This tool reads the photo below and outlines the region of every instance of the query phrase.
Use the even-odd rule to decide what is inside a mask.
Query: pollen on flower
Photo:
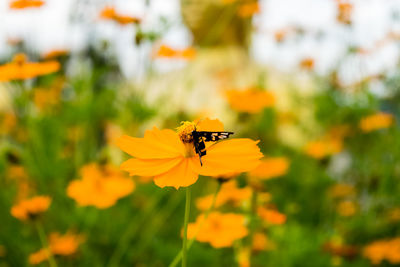
[[[193,139],[192,132],[196,130],[196,123],[187,121],[183,121],[185,122],[181,122],[181,126],[177,127],[177,132],[179,136],[183,143],[192,143],[193,141]]]

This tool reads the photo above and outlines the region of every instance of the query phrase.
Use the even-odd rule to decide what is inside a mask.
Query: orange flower
[[[307,143],[307,144],[305,148],[305,153],[310,156],[317,159],[321,159],[327,157],[327,156],[336,154],[341,152],[343,148],[343,144],[341,139],[337,138],[322,138],[322,139],[314,141]]]
[[[47,196],[37,196],[30,199],[26,199],[21,201],[17,204],[12,207],[11,210],[11,214],[16,218],[24,221],[26,220],[35,218],[35,217],[44,212],[48,209],[51,203],[51,198]]]
[[[346,1],[338,1],[337,6],[337,21],[340,23],[347,24],[351,24],[351,17],[353,9],[353,5],[349,3]]]
[[[258,2],[256,0],[256,2],[241,4],[238,10],[238,14],[240,17],[247,18],[259,13],[260,13],[260,7]]]
[[[370,132],[376,130],[387,128],[389,128],[394,122],[394,116],[391,114],[380,112],[375,114],[368,116],[364,118],[360,121],[359,126],[363,132]]]
[[[112,20],[120,24],[120,25],[124,25],[134,23],[140,23],[141,20],[139,18],[123,15],[117,13],[114,7],[110,7],[108,6],[103,9],[100,14],[100,18],[107,20]]]
[[[254,234],[253,239],[252,249],[256,251],[271,250],[275,248],[275,246],[267,237],[264,233],[258,232]]]
[[[393,239],[381,240],[375,241],[368,245],[364,248],[363,253],[364,257],[368,258],[373,264],[380,264],[384,260],[388,260],[392,264],[400,264],[400,238],[398,237]]]
[[[357,205],[352,201],[347,200],[339,203],[337,207],[337,211],[340,216],[347,217],[353,216],[356,212],[357,210]]]
[[[39,264],[44,261],[49,259],[50,254],[64,256],[75,254],[79,246],[85,239],[83,236],[70,233],[66,233],[65,235],[61,235],[58,233],[51,233],[49,239],[49,248],[43,248],[36,252],[31,254],[29,257],[29,263],[34,265]]]
[[[250,249],[247,247],[240,247],[237,255],[237,259],[239,267],[250,267]]]
[[[15,0],[10,3],[10,9],[17,9],[34,8],[38,8],[42,6],[46,2],[39,0]]]
[[[312,58],[306,58],[302,59],[299,65],[300,65],[300,67],[306,70],[312,70],[314,67],[314,59]]]
[[[263,179],[268,179],[278,177],[286,174],[288,170],[290,163],[288,159],[284,157],[279,157],[271,158],[273,157],[269,158],[266,158],[262,160],[260,165],[255,169],[253,171],[249,172],[249,176],[252,177]]]
[[[56,61],[36,62],[28,62],[26,55],[22,54],[18,54],[13,57],[13,62],[0,66],[0,82],[5,81],[15,80],[28,79],[43,75],[49,74],[58,71],[60,68],[60,64]]]
[[[238,188],[235,179],[230,181],[226,182],[222,185],[220,190],[216,198],[214,207],[217,208],[229,202],[231,202],[237,205],[245,201],[250,199],[252,192],[251,187]],[[208,195],[197,199],[196,204],[197,208],[203,211],[210,208],[214,197],[214,195]]]
[[[206,154],[202,158],[203,166],[200,165],[199,156],[195,152],[192,133],[195,129],[199,131],[223,131],[223,126],[220,121],[207,119],[197,123],[193,122],[183,122],[181,126],[177,128],[177,132],[168,129],[160,130],[155,127],[151,130],[145,132],[144,138],[135,138],[127,136],[123,136],[117,141],[117,145],[125,152],[135,157],[124,162],[121,166],[123,170],[128,171],[130,175],[147,176],[153,176],[156,185],[160,187],[171,186],[177,188],[190,186],[196,182],[199,174],[207,176],[219,176],[230,173],[236,173],[249,171],[255,168],[259,164],[259,160],[262,156],[256,142],[249,139],[231,139],[215,143],[207,142],[207,147]]]
[[[69,51],[65,49],[55,49],[57,50],[52,50],[42,55],[42,57],[44,60],[48,60],[65,56],[69,54]]]
[[[196,54],[196,50],[194,48],[190,47],[187,48],[182,50],[174,49],[166,45],[161,45],[155,55],[155,57],[161,58],[165,57],[166,58],[180,58],[190,60],[194,58]]]
[[[93,163],[85,166],[80,171],[82,178],[81,180],[73,180],[68,186],[67,191],[67,195],[72,198],[81,206],[94,206],[100,209],[108,208],[112,206],[121,198],[126,196],[132,192],[135,186],[132,180],[123,176],[121,172],[113,166],[110,165],[102,166]]]
[[[264,108],[271,107],[275,104],[275,97],[271,92],[265,91],[260,90],[256,88],[249,88],[245,90],[229,90],[225,91],[226,96],[231,108],[237,111],[242,112],[252,113],[253,114],[261,112]]]
[[[211,212],[205,221],[203,223],[204,215],[199,215],[197,218],[195,223],[190,223],[188,226],[188,238],[192,239],[197,233],[196,240],[200,242],[206,242],[215,248],[229,247],[232,246],[234,241],[242,238],[248,235],[248,231],[245,225],[245,218],[243,215],[231,213],[227,213]],[[198,228],[201,226],[201,229]]]
[[[259,207],[257,210],[258,215],[265,221],[269,224],[278,225],[284,224],[286,221],[286,215],[283,214],[277,211],[278,210],[268,209],[263,207]]]

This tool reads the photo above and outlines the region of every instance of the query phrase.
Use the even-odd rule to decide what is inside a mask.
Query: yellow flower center
[[[181,126],[177,127],[177,132],[182,142],[184,143],[185,147],[185,156],[186,158],[191,157],[193,157],[195,154],[193,142],[193,137],[192,132],[196,130],[196,125],[194,122],[184,121],[185,122],[181,122]]]
[[[183,143],[193,143],[193,137],[192,132],[196,130],[196,125],[194,122],[184,121],[185,122],[181,122],[181,126],[177,127],[177,132],[179,136]]]
[[[13,62],[14,62],[19,65],[20,65],[24,64],[27,60],[27,56],[26,55],[22,53],[20,53],[16,54],[13,58]]]

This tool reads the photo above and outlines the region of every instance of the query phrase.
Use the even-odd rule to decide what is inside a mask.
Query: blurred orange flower
[[[197,181],[199,175],[212,176],[217,177],[225,174],[245,172],[253,169],[257,166],[262,155],[257,145],[258,142],[248,139],[231,139],[218,142],[207,142],[207,153],[202,158],[203,165],[201,166],[199,160],[199,156],[195,152],[192,133],[195,129],[199,131],[223,131],[223,124],[218,120],[207,119],[197,122],[183,122],[181,126],[177,128],[177,132],[168,129],[160,130],[155,127],[151,130],[147,130],[143,138],[136,138],[124,135],[117,141],[117,145],[125,152],[134,157],[122,163],[121,168],[132,175],[143,176],[153,176],[155,184],[160,187],[171,186],[176,188],[189,186],[193,184]]]
[[[313,70],[314,68],[314,59],[312,58],[305,58],[301,60],[299,64],[302,69],[309,70]]]
[[[387,260],[392,264],[400,264],[400,239],[398,236],[397,238],[382,240],[375,241],[366,246],[363,251],[363,256],[370,260],[374,264],[380,264],[383,260]]]
[[[125,177],[117,168],[111,165],[100,166],[94,163],[82,167],[80,172],[82,179],[71,181],[67,189],[67,195],[72,198],[81,206],[94,206],[100,209],[108,208],[114,205],[119,199],[128,195],[134,190],[135,186],[134,182],[129,178]]]
[[[62,88],[56,87],[52,87],[54,88],[35,88],[34,91],[33,100],[37,108],[42,111],[49,107],[54,106],[59,103],[61,94]]]
[[[250,267],[250,263],[251,253],[249,247],[242,247],[242,245],[239,249],[237,256],[237,259],[239,267]]]
[[[211,212],[205,221],[203,223],[204,215],[199,215],[194,223],[190,223],[188,226],[188,238],[190,239],[194,238],[197,233],[196,240],[200,242],[206,242],[215,248],[229,247],[232,246],[234,241],[242,238],[248,235],[248,230],[245,224],[245,217],[239,214],[229,213]],[[201,226],[201,229],[198,228]]]
[[[241,17],[246,18],[253,16],[255,14],[261,13],[260,12],[260,7],[258,2],[256,1],[254,2],[241,4],[239,7],[238,11],[238,15]]]
[[[276,210],[272,209],[268,209],[263,207],[259,207],[257,210],[257,214],[266,222],[269,224],[278,225],[284,224],[286,221],[286,215],[281,213]]]
[[[57,50],[53,50],[49,51],[41,56],[44,60],[48,60],[57,58],[65,56],[69,54],[69,51],[65,49],[55,49]]]
[[[164,45],[161,45],[155,55],[155,57],[161,58],[165,57],[166,58],[180,58],[189,60],[193,59],[196,55],[196,51],[194,48],[190,47],[181,50],[175,49],[174,49],[168,46],[163,44]]]
[[[351,24],[351,18],[353,10],[353,5],[350,3],[346,1],[338,0],[337,3],[337,21],[340,23],[347,24]]]
[[[268,179],[278,177],[286,174],[289,168],[290,162],[287,158],[283,157],[269,157],[271,158],[266,158],[262,160],[260,165],[249,173],[250,178],[251,177],[263,179]]]
[[[10,9],[17,9],[34,8],[38,8],[45,4],[45,2],[40,0],[17,0],[10,2],[10,6],[9,4]]]
[[[245,90],[226,90],[225,93],[227,99],[232,109],[233,109],[239,112],[245,112],[254,114],[261,112],[264,108],[271,107],[275,104],[275,96],[271,92],[265,91],[255,88],[249,88]]]
[[[307,143],[304,149],[306,154],[314,158],[319,159],[325,158],[325,157],[336,154],[341,152],[343,148],[343,143],[341,139],[339,138],[322,138],[322,139],[314,141]]]
[[[275,248],[275,245],[269,240],[265,234],[261,232],[256,232],[258,233],[254,233],[253,240],[252,249],[255,251],[271,250]]]
[[[23,221],[34,218],[48,209],[51,203],[51,198],[47,196],[37,196],[32,198],[23,200],[18,203],[11,208],[11,214],[16,218]]]
[[[57,61],[35,62],[28,62],[25,54],[16,54],[14,57],[12,62],[0,66],[0,82],[5,81],[17,80],[24,79],[28,79],[43,75],[49,74],[57,71],[60,69],[60,65]]]
[[[216,198],[214,207],[217,208],[229,202],[234,203],[232,204],[237,205],[245,201],[250,199],[252,192],[251,188],[249,187],[238,188],[237,185],[236,180],[233,180],[226,182],[222,185],[220,190]],[[196,207],[200,210],[204,211],[209,209],[211,207],[214,195],[208,195],[197,199],[196,203]]]
[[[103,8],[103,9],[100,14],[100,18],[107,20],[112,20],[120,24],[120,25],[124,25],[134,23],[140,23],[141,21],[139,18],[123,15],[117,13],[114,7],[106,6],[108,7]]]
[[[43,248],[36,252],[31,254],[29,257],[29,263],[35,265],[40,263],[50,258],[50,254],[64,256],[75,254],[78,249],[79,245],[84,242],[85,238],[81,235],[78,235],[70,233],[66,233],[65,235],[61,235],[58,233],[51,233],[49,239],[49,248]]]
[[[17,124],[17,118],[14,113],[10,112],[6,112],[8,113],[0,114],[0,135],[6,135],[11,133]]]
[[[337,207],[337,211],[340,216],[346,217],[353,216],[356,212],[357,210],[357,206],[355,202],[349,200],[345,200],[340,202]]]
[[[394,122],[394,116],[391,114],[380,112],[366,117],[361,120],[359,124],[360,129],[364,132],[370,132],[376,130],[387,128],[389,128]]]
[[[340,183],[342,184],[337,184],[333,186],[329,189],[329,195],[333,198],[341,198],[355,195],[356,192],[354,186],[352,185],[346,184]]]

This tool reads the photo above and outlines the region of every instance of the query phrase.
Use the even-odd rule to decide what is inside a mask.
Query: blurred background
[[[400,212],[399,159],[400,71],[399,67],[400,0],[155,0],[0,0],[0,201],[0,266],[169,266],[180,249],[185,197],[183,189],[158,188],[150,177],[130,177],[118,167],[128,156],[115,145],[115,139],[124,134],[142,138],[145,130],[153,127],[175,129],[182,122],[209,117],[221,120],[227,130],[235,132],[235,136],[260,140],[259,146],[265,157],[259,167],[252,172],[235,175],[227,182],[203,176],[193,186],[191,223],[210,206],[215,192],[215,211],[223,214],[233,213],[243,217],[246,236],[232,238],[230,244],[219,248],[212,240],[197,240],[189,250],[188,266],[400,266]],[[230,236],[222,226],[213,228],[215,238]]]

